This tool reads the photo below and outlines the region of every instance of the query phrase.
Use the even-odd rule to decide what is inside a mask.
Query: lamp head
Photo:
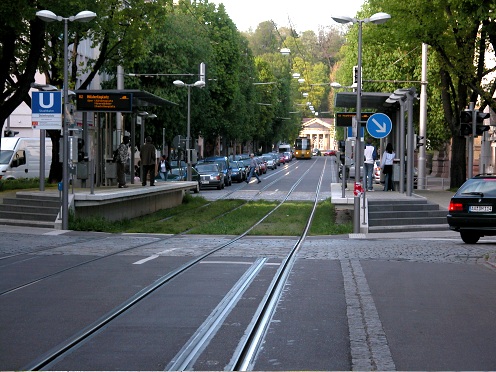
[[[172,83],[175,85],[179,87],[184,87],[185,85],[186,84],[182,81],[180,80],[176,80]]]
[[[380,24],[384,23],[390,19],[391,17],[389,14],[381,12],[380,12],[373,15],[369,18],[369,22],[376,24]]]
[[[193,85],[194,87],[198,87],[203,88],[205,85],[205,81],[199,80],[200,81],[196,81]]]
[[[59,21],[58,17],[56,14],[49,10],[42,10],[37,12],[36,11],[36,16],[45,22],[48,22]]]
[[[93,13],[95,12],[85,10],[80,12],[75,16],[74,17],[74,21],[81,22],[88,22],[92,20],[96,17],[96,13]]]
[[[341,24],[352,23],[356,20],[355,19],[347,16],[331,16],[332,19],[336,22]]]

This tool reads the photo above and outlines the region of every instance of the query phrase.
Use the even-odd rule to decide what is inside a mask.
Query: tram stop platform
[[[155,182],[154,186],[128,183],[127,188],[119,188],[115,186],[102,186],[91,188],[69,188],[68,201],[69,211],[79,217],[102,217],[110,221],[133,218],[152,213],[162,209],[172,208],[182,204],[184,193],[199,187],[197,182],[181,181],[183,182]],[[4,224],[62,229],[61,209],[60,211],[61,192],[56,189],[49,189],[42,191],[18,191],[9,196],[3,198],[0,210],[0,223]]]

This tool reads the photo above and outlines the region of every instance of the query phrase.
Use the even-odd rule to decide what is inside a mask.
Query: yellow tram
[[[308,138],[298,138],[295,140],[294,149],[295,153],[294,154],[297,159],[308,159],[312,158],[312,147],[311,140]]]

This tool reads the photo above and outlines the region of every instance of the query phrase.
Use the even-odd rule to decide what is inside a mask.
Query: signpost
[[[376,113],[368,118],[366,126],[368,132],[372,137],[380,139],[380,138],[384,138],[389,135],[392,129],[392,122],[390,118],[386,115],[382,113]]]
[[[32,91],[32,129],[49,130],[62,130],[62,91]]]

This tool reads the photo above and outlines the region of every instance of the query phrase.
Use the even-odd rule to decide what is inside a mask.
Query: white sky
[[[364,2],[363,0],[258,0],[211,0],[208,2],[218,4],[223,3],[229,16],[236,25],[239,31],[247,31],[251,27],[254,31],[260,22],[273,20],[278,27],[289,27],[291,22],[295,30],[299,32],[310,30],[317,32],[319,25],[322,26],[338,25],[331,18],[332,15],[340,15],[354,17]]]

